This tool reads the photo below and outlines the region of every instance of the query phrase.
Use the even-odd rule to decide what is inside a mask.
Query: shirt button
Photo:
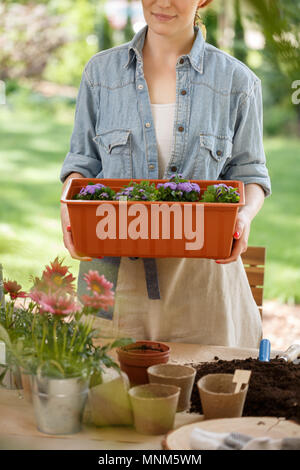
[[[177,166],[172,166],[171,169],[172,172],[176,172],[177,170]]]
[[[151,170],[155,168],[155,165],[153,164],[149,164],[149,169],[151,169]]]
[[[180,59],[179,63],[182,64],[184,63],[184,59],[182,59],[184,58]]]
[[[178,126],[178,130],[179,132],[183,132],[184,131],[184,127],[180,126],[179,128]]]
[[[151,123],[148,122],[144,125],[148,128],[151,127]]]
[[[138,87],[138,89],[142,90],[144,87],[142,84],[139,84]]]
[[[186,95],[187,91],[186,93],[186,90],[182,90],[181,93],[181,95]]]
[[[216,156],[221,156],[223,152],[221,150],[217,150],[216,154],[218,155]]]

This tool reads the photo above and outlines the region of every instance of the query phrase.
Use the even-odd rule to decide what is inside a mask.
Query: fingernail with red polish
[[[239,232],[235,232],[234,234],[234,238],[239,238],[240,235]]]
[[[214,261],[218,264],[220,264],[220,261]]]

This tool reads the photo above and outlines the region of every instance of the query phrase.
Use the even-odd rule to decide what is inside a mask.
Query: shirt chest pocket
[[[132,178],[132,134],[131,130],[125,129],[114,129],[110,130],[99,130],[95,137],[93,139],[99,146],[99,150],[103,168],[103,178]]]
[[[197,178],[202,179],[210,179],[215,180],[219,179],[220,173],[221,173],[226,161],[232,156],[232,142],[229,137],[219,137],[209,134],[201,133],[199,137],[199,142],[198,153],[196,157],[195,172]]]

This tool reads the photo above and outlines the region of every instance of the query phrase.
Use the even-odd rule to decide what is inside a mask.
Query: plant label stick
[[[236,369],[234,373],[233,382],[234,383],[236,383],[236,387],[235,388],[234,393],[238,393],[240,391],[242,384],[248,384],[251,374],[251,370],[242,370]]]

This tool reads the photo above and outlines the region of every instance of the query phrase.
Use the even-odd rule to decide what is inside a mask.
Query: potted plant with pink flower
[[[1,350],[2,352],[0,360],[0,383],[7,388],[13,389],[22,387],[20,370],[11,351],[10,344],[18,345],[19,338],[24,336],[30,329],[33,317],[34,302],[31,302],[26,306],[19,303],[20,299],[25,302],[27,295],[22,289],[22,286],[15,281],[7,280],[4,279],[3,286],[3,293],[0,304],[0,330]],[[5,294],[8,300],[5,303]]]
[[[44,271],[41,278],[32,278],[33,285],[28,296],[31,300],[31,326],[17,336],[17,341],[9,332],[9,328],[2,327],[2,335],[14,360],[31,378],[33,404],[38,427],[40,431],[52,434],[74,433],[80,430],[84,408],[88,394],[89,386],[93,387],[101,383],[103,370],[109,367],[120,369],[108,354],[109,349],[132,342],[132,340],[124,338],[103,346],[95,346],[93,339],[100,334],[93,327],[93,314],[100,309],[108,309],[114,301],[113,285],[93,270],[86,275],[88,294],[77,299],[73,284],[75,278],[57,257]]]

